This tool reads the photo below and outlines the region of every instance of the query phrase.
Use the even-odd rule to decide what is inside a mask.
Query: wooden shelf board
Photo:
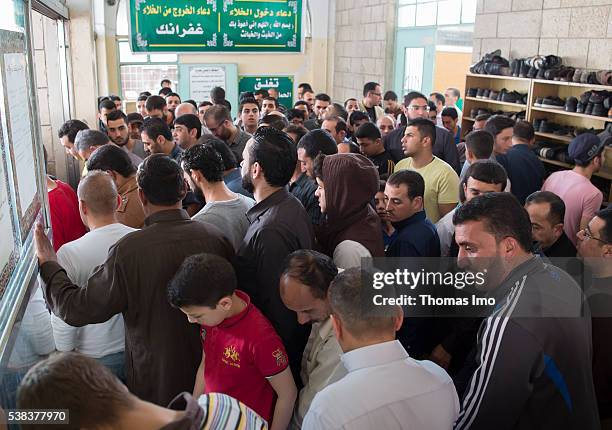
[[[536,107],[534,106],[530,109],[533,111],[543,112],[556,114],[570,116],[587,119],[598,121],[606,122],[611,120],[610,118],[584,114],[580,113],[570,112],[566,112],[565,110],[557,109],[551,109]]]
[[[535,132],[535,135],[538,136],[555,140],[564,142],[569,143],[574,138],[564,135],[557,135],[553,133],[549,133]]]
[[[516,103],[512,103],[488,99],[484,99],[473,97],[465,97],[465,100],[495,104],[509,106],[525,109],[527,108],[527,105],[523,104]]]
[[[553,160],[545,158],[538,156],[538,157],[542,162],[555,165],[569,169],[573,169],[574,165],[555,160]],[[598,172],[593,174],[596,176],[609,180],[612,180],[612,174],[609,174],[605,172]]]
[[[570,82],[556,81],[537,79],[533,79],[534,82],[537,83],[552,85],[563,86],[569,87],[584,88],[596,90],[612,90],[612,86],[608,86],[595,84],[587,84]]]
[[[528,82],[532,79],[526,78],[522,78],[510,76],[496,75],[475,74],[467,72],[466,76],[470,77],[481,78],[489,78],[505,80],[514,80],[524,82]]]

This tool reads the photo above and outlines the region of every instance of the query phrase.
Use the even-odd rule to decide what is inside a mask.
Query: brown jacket
[[[166,287],[185,258],[191,255],[207,252],[229,259],[233,258],[233,247],[217,228],[209,224],[192,221],[184,210],[171,209],[153,214],[146,219],[144,229],[126,235],[111,249],[106,262],[95,270],[84,289],[73,284],[59,264],[52,262],[45,263],[39,269],[47,302],[54,313],[70,325],[79,326],[107,321],[114,315],[122,312],[125,324],[125,335],[127,386],[132,393],[144,400],[165,406],[178,394],[184,391],[192,391],[201,357],[202,349],[198,325],[189,323],[186,316],[178,309],[172,308],[167,299]]]
[[[118,190],[118,192],[121,197],[121,203],[117,211],[117,218],[120,223],[133,228],[143,228],[145,217],[142,205],[138,195],[138,186],[135,174],[134,176],[128,179]]]

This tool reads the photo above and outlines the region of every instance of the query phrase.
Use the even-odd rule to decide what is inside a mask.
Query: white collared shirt
[[[451,429],[459,411],[459,401],[452,380],[444,370],[431,361],[417,361],[411,358],[398,341],[391,341],[360,348],[344,354],[341,359],[348,372],[346,376],[337,382],[330,385],[316,395],[304,420],[303,430],[318,430],[349,429],[354,430],[385,429],[440,430]]]

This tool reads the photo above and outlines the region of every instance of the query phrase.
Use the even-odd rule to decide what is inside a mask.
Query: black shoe
[[[596,103],[598,104],[593,104],[592,115],[597,116],[607,117],[608,115],[608,109],[604,109],[603,103]]]
[[[586,107],[584,113],[587,115],[592,115],[593,108],[594,104],[591,102],[589,102]]]
[[[539,131],[541,125],[542,119],[534,119],[532,124],[535,131]]]
[[[558,97],[548,97],[543,99],[542,103],[542,107],[544,108],[553,109],[564,109],[565,105],[565,101]]]
[[[528,101],[528,94],[526,94],[528,93],[524,94],[521,100],[521,103],[525,105],[527,105]]]
[[[548,120],[545,118],[543,118],[540,122],[539,126],[536,130],[536,131],[543,132],[549,127],[547,126]]]
[[[525,60],[522,60],[519,75],[519,77],[524,78],[526,78],[528,73],[530,69],[530,67]]]
[[[576,112],[578,101],[576,97],[568,97],[565,104],[565,108],[564,106],[566,112]]]
[[[498,96],[499,96],[499,92],[495,90],[491,90],[489,95],[489,99],[492,100],[497,100]]]
[[[536,97],[535,104],[534,102],[534,107],[542,107],[543,98],[541,97]]]
[[[526,76],[528,78],[533,79],[536,77],[538,70],[534,67],[530,67],[530,68]]]
[[[482,95],[484,91],[484,89],[480,88],[478,88],[477,91],[476,96],[474,97],[478,98],[482,98]]]
[[[498,96],[496,100],[501,102],[506,93],[508,92],[506,88],[502,88],[502,90],[500,90]]]
[[[549,69],[544,68],[540,68],[542,69],[539,69],[536,75],[536,79],[545,79],[545,72]]]
[[[482,98],[487,99],[488,99],[490,94],[490,90],[488,89],[486,89],[483,91]]]
[[[579,98],[580,102],[581,103],[586,106],[589,101],[590,98],[592,93],[591,91],[586,91],[585,93],[581,94]]]
[[[478,108],[478,115],[489,114],[491,114],[491,111],[489,109],[483,108]]]
[[[475,118],[478,114],[478,108],[472,108],[470,111],[470,116],[471,118]]]
[[[511,76],[516,77],[518,76],[517,70],[517,66],[520,64],[518,59],[515,59],[510,62]]]
[[[515,102],[523,97],[516,91],[512,91],[507,93],[502,97],[502,101],[504,102],[513,103],[517,103]]]
[[[470,97],[476,97],[477,93],[479,89],[477,88],[469,88],[467,92],[467,96]]]
[[[585,104],[580,101],[577,104],[575,113],[584,113],[585,109]]]

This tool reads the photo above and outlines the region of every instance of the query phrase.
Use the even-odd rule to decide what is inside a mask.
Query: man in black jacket
[[[432,149],[433,154],[447,163],[459,174],[460,168],[459,157],[456,145],[454,144],[453,137],[445,128],[436,126],[436,134],[435,143]],[[409,92],[404,99],[404,111],[408,121],[418,118],[423,118],[427,119],[429,110],[428,101],[426,96],[418,92]],[[403,150],[401,141],[404,135],[407,121],[403,121],[401,126],[387,135],[383,140],[386,151],[390,154],[394,162],[396,163],[405,157]]]
[[[476,197],[459,208],[454,216],[456,240],[460,248],[458,258],[459,266],[472,272],[485,273],[485,283],[480,287],[496,304],[489,316],[481,324],[477,338],[476,367],[462,401],[462,409],[454,429],[598,429],[599,425],[591,366],[592,358],[590,317],[583,314],[583,296],[579,288],[565,272],[544,262],[530,252],[532,246],[531,225],[528,215],[513,195],[506,193],[492,193]]]
[[[562,199],[554,193],[546,191],[538,191],[526,197],[525,208],[529,215],[532,226],[532,232],[533,238],[538,244],[545,256],[549,258],[565,258],[576,257],[576,248],[564,232],[564,227],[565,205]]]

